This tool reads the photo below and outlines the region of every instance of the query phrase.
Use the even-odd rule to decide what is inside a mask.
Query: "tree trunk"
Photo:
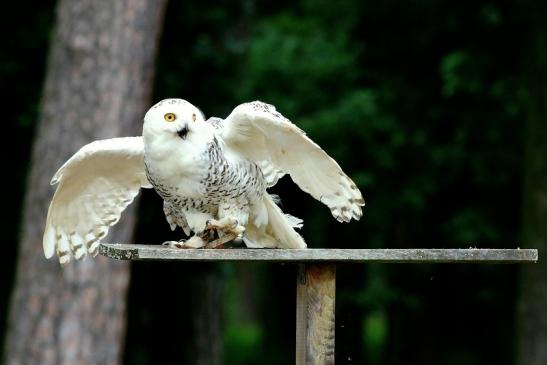
[[[39,124],[33,150],[32,164],[24,206],[16,281],[11,301],[5,356],[6,364],[114,364],[119,362],[125,331],[125,300],[130,268],[127,263],[108,260],[103,257],[70,264],[62,268],[56,260],[45,260],[42,250],[42,236],[47,210],[53,191],[49,184],[49,180],[62,163],[83,145],[96,139],[139,134],[144,111],[148,107],[152,83],[154,57],[165,4],[165,0],[60,0],[57,10],[57,27],[52,42]],[[135,216],[134,207],[123,214],[122,219],[108,236],[111,242],[131,242]]]
[[[529,118],[527,122],[524,182],[523,231],[523,242],[526,247],[537,248],[542,256],[537,264],[523,266],[521,276],[521,290],[518,305],[518,364],[527,365],[547,365],[547,262],[545,255],[547,248],[547,69],[547,27],[545,23],[544,15],[547,8],[543,2],[526,1],[531,16],[529,37],[531,44],[526,70],[530,92]]]

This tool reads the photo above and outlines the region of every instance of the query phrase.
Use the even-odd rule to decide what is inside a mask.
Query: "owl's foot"
[[[238,220],[232,217],[225,217],[217,221],[213,219],[207,221],[206,226],[206,230],[217,230],[223,232],[227,234],[235,234],[236,237],[242,234],[245,230],[245,228],[239,224]]]
[[[162,246],[170,248],[183,248],[182,246],[184,242],[182,241],[166,241],[162,243]]]
[[[185,241],[167,241],[162,244],[164,246],[171,248],[178,248],[183,249],[194,248],[201,248],[206,246],[206,241],[204,241],[200,236],[194,235],[196,236],[193,236],[189,239]]]

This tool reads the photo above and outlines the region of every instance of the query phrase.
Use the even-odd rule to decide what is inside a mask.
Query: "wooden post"
[[[334,364],[335,336],[335,294],[336,266],[332,264],[320,263],[322,264],[300,264],[297,279],[297,302],[296,325],[296,365],[327,365]]]

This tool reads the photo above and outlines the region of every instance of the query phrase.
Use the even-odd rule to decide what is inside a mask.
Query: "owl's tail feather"
[[[264,247],[272,247],[298,249],[302,249],[308,247],[303,239],[294,229],[302,227],[302,220],[288,214],[284,214],[274,200],[269,194],[264,194],[263,201],[267,212],[268,222],[266,226],[261,229],[252,226],[248,228],[246,233],[249,238],[255,242],[262,243]]]

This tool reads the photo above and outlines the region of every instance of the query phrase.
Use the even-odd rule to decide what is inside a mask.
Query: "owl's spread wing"
[[[225,121],[221,136],[227,146],[255,162],[260,166],[266,166],[271,173],[271,177],[266,176],[267,183],[272,186],[284,173],[288,173],[296,184],[304,191],[329,207],[333,216],[340,222],[349,222],[352,218],[358,220],[362,215],[362,208],[364,201],[359,190],[350,178],[346,175],[335,161],[300,129],[283,116],[271,105],[257,101],[249,103],[242,104],[235,108]]]
[[[85,257],[87,253],[96,254],[100,239],[106,236],[110,227],[117,223],[123,210],[133,201],[141,187],[151,187],[146,177],[144,165],[144,150],[142,137],[128,137],[95,141],[83,147],[70,158],[57,172],[52,179],[51,184],[59,184],[49,207],[43,240],[44,255],[50,259],[56,252],[62,264],[69,262],[72,256],[79,260]]]

